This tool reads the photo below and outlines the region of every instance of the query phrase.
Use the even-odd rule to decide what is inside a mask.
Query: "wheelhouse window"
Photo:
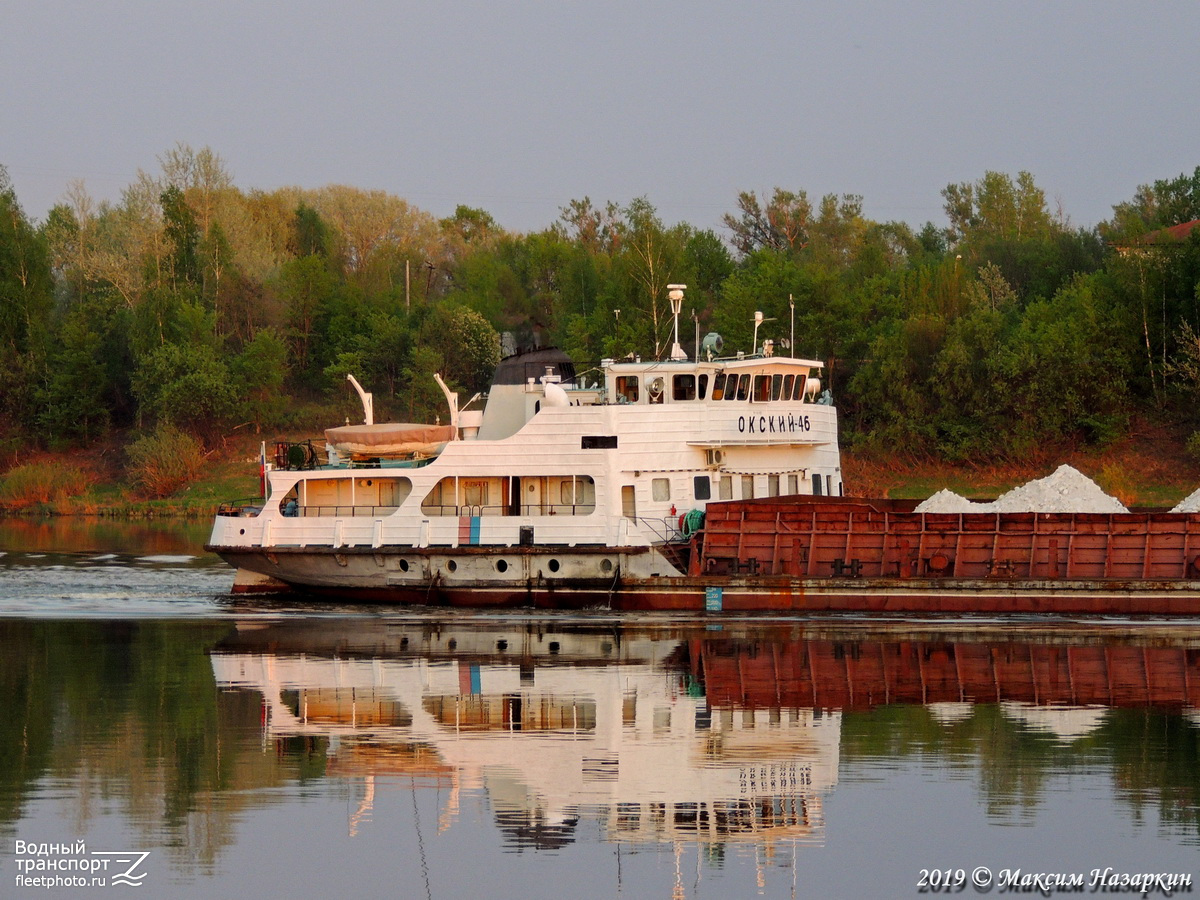
[[[753,378],[753,402],[768,402],[771,398],[771,377],[768,375],[755,375]]]
[[[619,402],[630,403],[634,403],[638,402],[640,394],[639,387],[639,376],[618,376],[616,380],[616,388]]]
[[[795,383],[792,395],[792,399],[798,401],[803,399],[806,376],[804,375],[797,375],[795,381]]]
[[[724,372],[719,372],[714,375],[712,395],[711,396],[712,400],[717,401],[723,399],[726,380],[726,376]]]
[[[691,374],[676,374],[672,380],[672,395],[674,400],[679,401],[696,400],[696,376]]]

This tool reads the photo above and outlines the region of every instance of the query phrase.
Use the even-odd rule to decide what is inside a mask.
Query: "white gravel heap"
[[[966,498],[948,489],[940,490],[915,507],[915,512],[926,513],[967,513],[979,511],[979,507],[988,505],[974,503]]]
[[[1035,480],[1004,493],[995,502],[985,503],[971,502],[947,490],[939,491],[916,508],[916,512],[1047,512],[1070,513],[1124,513],[1129,511],[1117,499],[1107,494],[1093,481],[1069,465],[1062,465],[1052,474],[1044,478]],[[1200,490],[1193,496],[1200,505]]]
[[[1195,513],[1200,512],[1200,489],[1198,489],[1183,500],[1170,511],[1177,513]]]

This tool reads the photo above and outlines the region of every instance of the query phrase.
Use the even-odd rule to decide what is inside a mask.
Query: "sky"
[[[150,0],[6,0],[0,7],[0,157],[27,215],[40,221],[76,179],[97,199],[116,202],[140,170],[157,174],[160,157],[179,143],[218,152],[241,190],[345,184],[390,192],[440,217],[462,204],[483,208],[508,230],[535,231],[551,225],[570,200],[588,196],[598,205],[647,197],[667,225],[681,221],[718,231],[741,191],[805,190],[812,199],[828,193],[861,195],[868,218],[945,225],[941,193],[946,184],[978,180],[988,171],[1032,173],[1052,209],[1084,227],[1104,220],[1142,184],[1191,172],[1199,165],[1200,3],[1097,0],[1049,2],[740,2],[407,2],[214,1],[188,4]]]

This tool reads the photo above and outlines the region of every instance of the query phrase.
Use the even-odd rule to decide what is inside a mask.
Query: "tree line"
[[[952,459],[1021,458],[1044,446],[1113,440],[1141,417],[1160,417],[1194,426],[1196,393],[1200,388],[1200,230],[1166,228],[1200,219],[1200,171],[1141,185],[1098,227],[1074,227],[1029,175],[992,172],[942,190],[946,223],[876,222],[864,216],[862,197],[783,189],[739,194],[718,231],[664,223],[647,197],[622,205],[575,198],[540,232],[508,232],[485,210],[462,206],[442,220],[387,193],[344,186],[266,191],[239,188],[216,152],[179,145],[161,156],[157,174],[141,172],[117,202],[96,202],[78,182],[41,222],[30,221],[0,167],[0,433],[7,445],[83,446],[115,431],[170,425],[211,444],[236,428],[287,430],[326,424],[331,409],[353,410],[344,375],[352,373],[375,393],[380,419],[427,420],[444,411],[432,371],[468,395],[485,389],[501,352],[500,333],[513,332],[517,345],[558,345],[584,369],[605,357],[665,357],[673,339],[667,284],[687,283],[680,339],[690,349],[693,331],[722,333],[726,348],[751,351],[756,310],[766,318],[757,338],[795,341],[794,354],[823,360],[842,416],[843,442],[860,448],[895,448]]]

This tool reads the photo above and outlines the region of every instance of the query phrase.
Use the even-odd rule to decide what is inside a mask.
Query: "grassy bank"
[[[129,472],[120,445],[109,444],[71,453],[41,452],[20,458],[0,479],[0,513],[7,515],[55,516],[87,515],[132,518],[210,518],[222,501],[258,494],[258,440],[248,439],[229,443],[206,454],[199,476],[165,496],[148,496],[133,474]]]
[[[1200,465],[1186,453],[1182,437],[1165,428],[1145,427],[1133,430],[1124,440],[1100,448],[1050,449],[1030,460],[982,465],[894,455],[866,454],[843,450],[843,478],[847,494],[863,497],[924,498],[945,487],[972,499],[989,499],[1027,481],[1047,475],[1064,462],[1075,467],[1129,507],[1169,508],[1200,486]],[[206,453],[198,477],[164,497],[147,497],[130,471],[122,440],[116,438],[86,450],[63,453],[36,453],[13,460],[0,480],[0,513],[11,515],[90,515],[135,518],[210,518],[222,501],[258,495],[258,468],[259,436],[246,434]],[[290,435],[295,440],[309,435]]]

